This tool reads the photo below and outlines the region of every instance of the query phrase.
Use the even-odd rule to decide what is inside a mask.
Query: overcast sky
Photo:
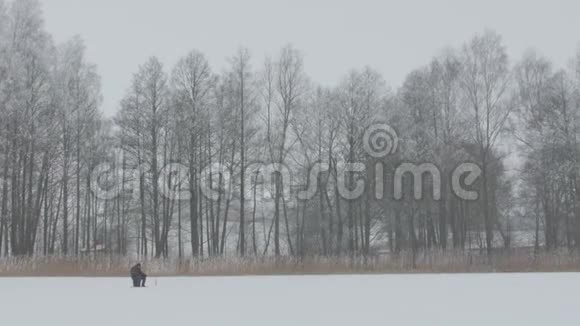
[[[178,58],[194,48],[204,52],[216,72],[223,71],[229,57],[241,46],[249,48],[254,59],[254,66],[259,66],[266,55],[276,55],[282,46],[291,43],[304,53],[306,71],[313,80],[331,87],[350,69],[368,65],[380,71],[394,90],[399,86],[409,71],[425,64],[447,46],[457,46],[487,28],[495,30],[504,37],[512,62],[518,59],[527,48],[533,47],[563,67],[574,54],[580,39],[580,2],[576,0],[543,1],[507,0],[386,1],[246,0],[189,1],[184,0],[42,0],[47,28],[59,43],[78,33],[86,42],[88,59],[97,65],[102,78],[104,99],[103,110],[109,117],[115,113],[137,67],[152,55],[158,56],[169,71]]]

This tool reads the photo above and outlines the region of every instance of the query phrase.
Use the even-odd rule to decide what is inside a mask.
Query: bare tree
[[[196,175],[201,169],[200,157],[198,156],[199,150],[203,145],[202,138],[202,128],[207,121],[207,117],[204,113],[208,105],[209,98],[215,82],[215,78],[212,73],[206,58],[200,53],[196,51],[192,51],[178,62],[172,74],[172,83],[176,100],[175,101],[183,108],[181,112],[186,123],[183,127],[187,130],[187,159],[189,166],[190,212],[191,246],[194,257],[200,253],[200,245],[199,234],[204,231],[198,228],[199,216],[198,206],[201,200]]]
[[[463,68],[462,87],[467,103],[471,110],[470,123],[474,130],[473,140],[477,147],[477,160],[482,169],[482,205],[481,209],[484,217],[487,253],[491,256],[493,244],[493,227],[495,223],[490,198],[489,177],[490,167],[493,163],[493,152],[500,136],[505,129],[506,122],[513,108],[509,91],[511,75],[508,64],[508,60],[505,48],[499,35],[494,32],[488,31],[481,36],[476,36],[463,47],[462,58]]]

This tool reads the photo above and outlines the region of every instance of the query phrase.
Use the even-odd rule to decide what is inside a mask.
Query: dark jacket
[[[146,275],[142,272],[140,264],[136,264],[138,265],[133,266],[130,271],[131,277],[133,278],[138,277],[142,277]]]

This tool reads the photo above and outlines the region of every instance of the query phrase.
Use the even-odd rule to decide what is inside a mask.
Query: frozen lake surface
[[[223,277],[173,278],[150,278],[146,289],[131,288],[129,278],[0,278],[0,319],[2,325],[59,326],[79,325],[88,326],[119,325],[159,326],[164,325],[262,325],[266,326],[349,325],[443,325],[448,326],[489,325],[580,325],[580,273],[556,274],[487,274],[328,276]]]

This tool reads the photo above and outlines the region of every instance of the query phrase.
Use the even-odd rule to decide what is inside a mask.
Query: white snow
[[[119,325],[159,326],[164,325],[262,325],[266,326],[351,325],[439,325],[452,326],[483,325],[487,326],[514,325],[580,325],[580,274],[574,273],[556,274],[487,274],[332,276],[307,276],[158,278],[150,278],[146,289],[131,288],[129,278],[0,278],[0,324],[9,326],[24,325],[62,326],[77,325],[90,326]]]

